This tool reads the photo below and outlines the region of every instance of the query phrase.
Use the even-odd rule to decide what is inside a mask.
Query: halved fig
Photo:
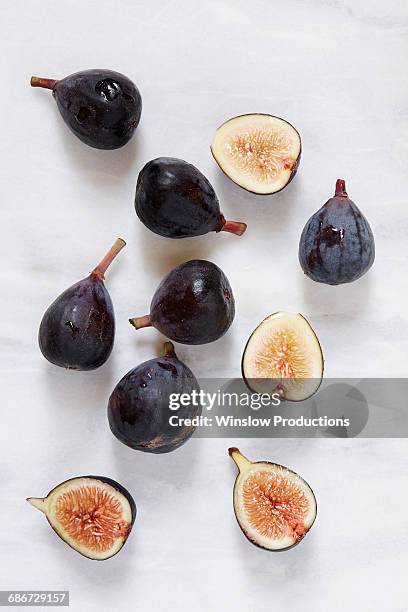
[[[317,513],[317,505],[315,496],[311,488],[305,480],[296,473],[281,465],[265,461],[259,462],[252,462],[242,455],[238,448],[230,448],[229,453],[240,471],[234,484],[233,499],[234,511],[239,525],[247,538],[254,544],[264,549],[277,551],[287,549],[299,543],[306,535],[314,523]]]
[[[322,350],[318,339],[313,329],[304,317],[300,314],[294,314],[281,311],[272,314],[263,320],[251,335],[245,347],[242,362],[242,375],[248,387],[253,391],[259,393],[279,393],[282,399],[290,401],[303,401],[313,395],[318,389],[322,381],[324,366]]]
[[[47,494],[46,498],[26,498],[29,503],[44,513],[50,525],[60,538],[71,547],[85,557],[95,560],[105,560],[119,552],[128,538],[136,516],[136,506],[132,497],[126,489],[115,481],[109,478],[98,476],[83,476],[70,479],[58,485]]]
[[[236,184],[253,193],[263,195],[270,195],[278,192],[288,185],[295,175],[300,161],[301,153],[301,138],[297,130],[285,120],[272,115],[256,113],[243,115],[232,118],[221,125],[216,132],[210,149],[216,161],[225,174]]]

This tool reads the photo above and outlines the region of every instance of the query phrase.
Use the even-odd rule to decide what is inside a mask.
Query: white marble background
[[[106,420],[106,399],[117,380],[131,367],[155,355],[163,339],[154,330],[132,331],[127,318],[145,313],[158,280],[175,265],[196,256],[218,263],[229,276],[237,300],[237,316],[231,332],[214,345],[178,348],[179,355],[200,376],[238,376],[242,348],[249,333],[264,316],[278,309],[299,311],[311,320],[324,348],[327,376],[405,376],[408,344],[407,291],[407,150],[408,128],[406,72],[408,5],[404,0],[298,0],[206,1],[2,0],[0,10],[3,31],[0,43],[2,264],[0,269],[1,303],[1,434],[0,589],[71,589],[71,608],[77,612],[107,610],[277,612],[402,612],[408,609],[407,441],[403,440],[245,440],[240,447],[253,459],[273,459],[300,471],[314,487],[319,503],[319,518],[309,537],[294,550],[274,555],[248,545],[234,520],[230,499],[235,471],[225,449],[237,440],[194,440],[175,453],[159,457],[132,451],[112,438]],[[118,235],[129,243],[106,277],[117,314],[117,342],[110,362],[94,373],[65,372],[48,364],[38,352],[36,335],[44,309],[60,292],[89,271]],[[102,473],[117,479],[133,492],[140,511],[131,538],[121,554],[106,563],[92,563],[64,546],[23,498],[45,494],[56,483],[80,473]],[[246,236],[214,235],[177,242],[157,237],[141,226],[132,209],[136,175],[146,160],[163,155],[181,157],[197,165],[212,181],[227,216],[248,222]],[[95,151],[79,142],[64,126],[49,92],[29,88],[31,74],[56,78],[90,67],[115,68],[135,80],[143,95],[142,121],[132,144],[116,152]],[[286,190],[274,197],[258,198],[238,189],[221,174],[208,150],[215,128],[230,115],[259,111],[285,117],[301,130],[304,154],[298,176]],[[346,178],[349,193],[371,222],[377,242],[377,260],[371,272],[355,284],[334,288],[313,283],[303,276],[297,260],[298,237],[307,218],[331,196],[336,178]]]

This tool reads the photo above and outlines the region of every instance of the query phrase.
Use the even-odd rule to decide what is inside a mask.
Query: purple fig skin
[[[75,370],[92,370],[101,366],[108,358],[112,350],[115,336],[115,322],[113,306],[110,296],[104,284],[104,274],[114,259],[126,244],[123,239],[118,238],[89,276],[69,287],[48,307],[41,321],[38,340],[41,352],[48,361],[58,366]]]
[[[373,265],[375,257],[375,242],[371,228],[367,220],[353,201],[348,198],[344,180],[338,179],[336,183],[335,195],[319,210],[309,219],[302,233],[299,246],[299,262],[305,274],[314,281],[331,285],[336,285],[353,282],[363,276]]]
[[[108,150],[117,149],[125,145],[132,137],[140,121],[142,106],[141,94],[135,84],[127,77],[120,73],[105,69],[93,69],[72,74],[60,80],[37,77],[31,77],[31,86],[51,89],[63,119],[72,132],[84,143],[94,148]]]
[[[150,315],[129,319],[130,323],[137,329],[144,327],[153,326],[170,339],[183,344],[196,345],[213,342],[223,336],[232,324],[235,314],[235,302],[231,287],[227,278],[220,268],[213,263],[205,260],[191,260],[174,268],[161,282],[153,297],[150,308]]]
[[[137,184],[135,200],[135,209],[138,216],[147,228],[159,235],[177,239],[202,235],[212,232],[226,231],[238,235],[242,235],[247,227],[243,222],[227,221],[221,213],[218,199],[212,186],[206,177],[193,165],[180,159],[164,157],[160,157],[147,163],[139,174]]]
[[[180,406],[176,413],[169,408],[171,394],[191,394],[193,390],[199,392],[200,387],[192,371],[177,358],[172,344],[168,341],[165,345],[165,354],[161,357],[146,361],[130,371],[119,381],[110,397],[108,407],[108,419],[112,433],[123,443],[136,450],[157,454],[170,452],[181,446],[193,435],[195,427],[183,425],[178,426],[170,425],[169,418],[174,415],[183,419],[191,419],[201,415],[201,405]]]
[[[102,280],[96,275],[92,275],[76,283],[63,292],[49,307],[46,311],[41,322],[39,333],[39,345],[42,353],[46,359],[57,366],[77,370],[93,370],[103,365],[109,357],[113,347],[115,332],[115,322],[112,302]]]

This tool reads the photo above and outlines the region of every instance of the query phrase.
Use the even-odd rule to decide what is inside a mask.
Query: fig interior
[[[230,448],[229,453],[237,466],[239,471],[234,487],[233,502],[237,520],[243,532],[252,543],[260,547],[270,550],[283,550],[294,546],[304,538],[314,523],[317,513],[317,506],[314,494],[307,482],[293,471],[283,466],[273,463],[264,461],[258,462],[251,462],[236,448]]]
[[[301,138],[296,129],[286,120],[267,114],[256,113],[238,116],[227,121],[218,128],[211,145],[211,151],[216,161],[225,174],[236,184],[253,193],[263,195],[269,195],[282,190],[292,179],[296,173],[301,154]]]
[[[44,513],[50,525],[60,538],[72,548],[84,556],[96,560],[104,560],[111,557],[121,550],[131,531],[136,514],[136,507],[132,497],[125,488],[115,481],[109,478],[94,476],[83,476],[70,479],[53,488],[45,498],[27,498],[28,503]]]
[[[253,391],[261,393],[279,393],[282,399],[290,401],[303,401],[315,393],[320,386],[323,374],[324,364],[322,350],[318,339],[313,329],[302,315],[280,311],[272,314],[264,319],[251,335],[244,350],[242,361],[242,372],[244,380],[249,388]]]

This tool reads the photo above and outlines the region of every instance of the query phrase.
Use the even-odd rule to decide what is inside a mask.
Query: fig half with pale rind
[[[297,130],[285,120],[278,117],[267,114],[256,113],[243,115],[232,118],[221,125],[216,132],[210,149],[216,161],[225,174],[234,182],[241,187],[253,193],[263,195],[270,195],[282,190],[290,183],[297,171],[301,155],[301,137]]]
[[[272,314],[264,319],[251,335],[245,347],[242,362],[242,375],[248,387],[253,391],[259,393],[279,393],[282,399],[290,401],[302,401],[309,398],[318,390],[323,376],[324,364],[322,350],[318,339],[314,331],[306,319],[300,314],[295,314],[282,311]]]
[[[126,541],[131,531],[136,515],[136,505],[130,493],[120,484],[109,478],[98,476],[83,476],[72,478],[58,485],[43,498],[27,498],[28,502],[36,508],[43,512],[52,528],[63,541],[79,553],[88,558],[95,560],[105,560],[118,553]]]
[[[239,472],[234,485],[233,498],[234,509],[237,521],[243,532],[250,542],[262,548],[273,551],[284,550],[292,547],[300,542],[310,530],[316,518],[317,512],[317,505],[315,496],[309,484],[295,472],[281,465],[265,461],[259,462],[251,462],[236,448],[230,448],[229,453],[238,468]]]

